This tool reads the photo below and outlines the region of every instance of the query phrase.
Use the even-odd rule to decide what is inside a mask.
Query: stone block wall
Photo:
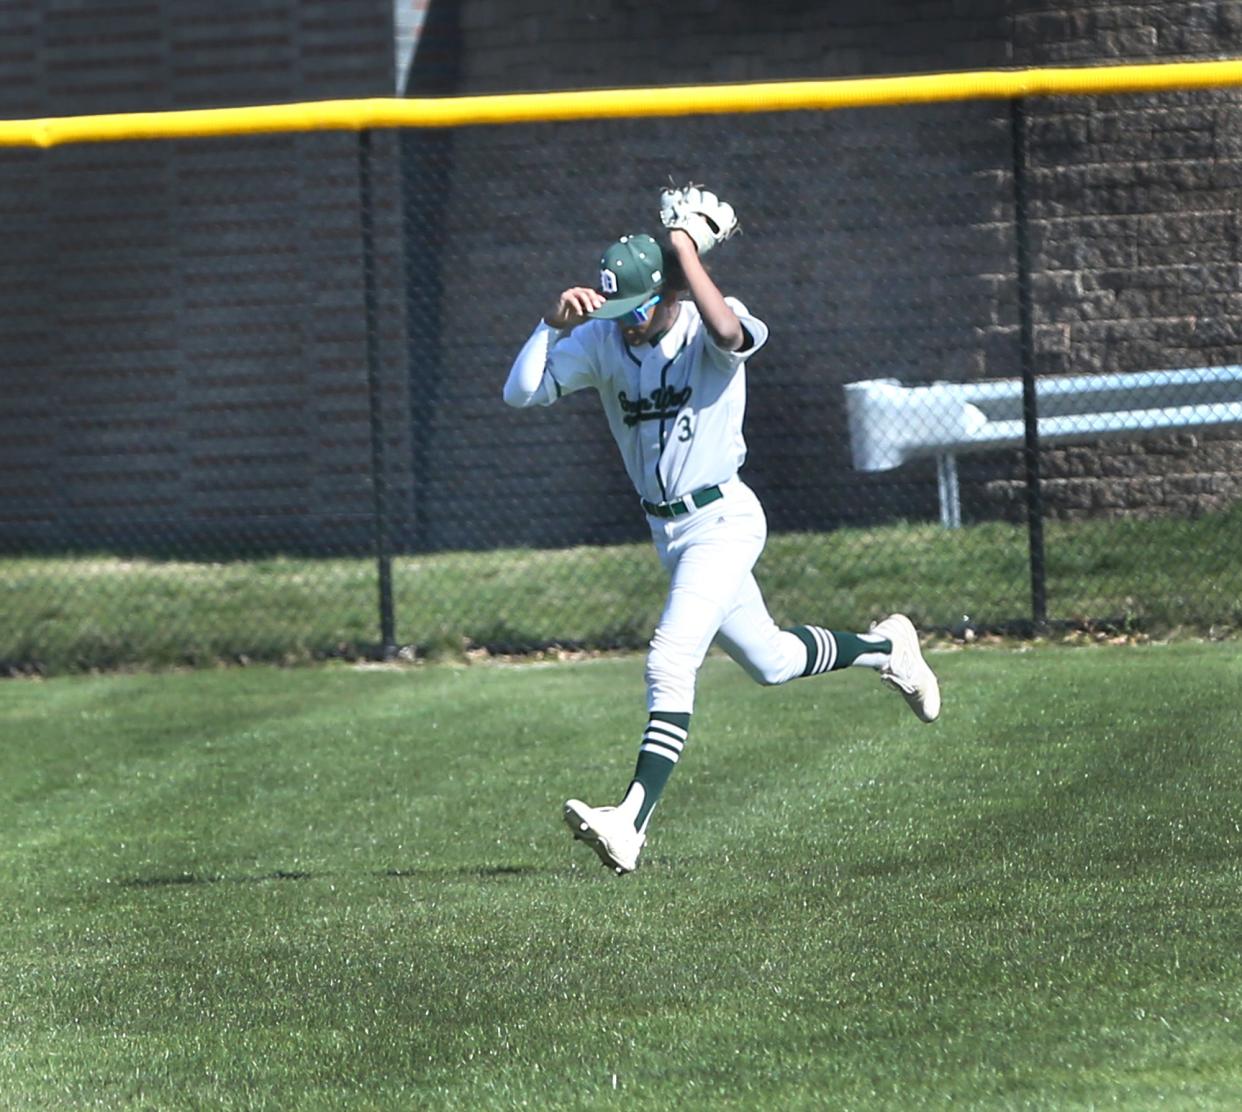
[[[1038,373],[1124,372],[1238,364],[1242,350],[1242,226],[1236,206],[1242,177],[1242,95],[1231,89],[1140,96],[1042,99],[1029,103],[1036,363]],[[1242,496],[1242,444],[1227,432],[1183,432],[1148,440],[1045,449],[1042,460],[1045,507],[1054,517],[1192,515],[1224,508]],[[1015,60],[1022,64],[1064,64],[1231,56],[1242,24],[1242,3],[1078,4],[1072,12],[1052,5],[1031,5],[1014,19]],[[984,504],[1016,516],[1024,499],[1016,458],[983,479]]]

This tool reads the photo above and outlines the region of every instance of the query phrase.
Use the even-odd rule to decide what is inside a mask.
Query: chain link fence
[[[736,205],[744,232],[708,259],[718,284],[771,326],[771,342],[750,364],[746,478],[765,502],[772,539],[757,572],[776,618],[853,628],[898,607],[933,631],[1064,626],[1227,633],[1239,616],[1242,285],[1236,192],[1242,167],[1242,98],[1216,91],[701,117],[87,145],[0,155],[5,402],[0,410],[0,660],[9,671],[576,646],[641,647],[651,632],[664,592],[643,519],[594,398],[578,394],[540,412],[508,410],[499,395],[515,351],[562,287],[593,283],[600,248],[622,233],[653,229],[661,184],[702,180]]]

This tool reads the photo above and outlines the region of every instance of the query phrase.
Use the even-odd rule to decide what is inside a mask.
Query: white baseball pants
[[[759,684],[780,684],[801,675],[807,666],[807,651],[799,638],[778,628],[770,615],[752,571],[764,547],[767,534],[766,516],[757,498],[747,485],[736,477],[721,486],[723,498],[682,517],[667,519],[649,516],[653,540],[661,562],[670,575],[670,592],[647,654],[646,675],[649,711],[692,713],[697,673],[714,639]]]

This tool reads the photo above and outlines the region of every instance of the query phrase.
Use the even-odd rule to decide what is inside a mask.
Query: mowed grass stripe
[[[718,657],[705,666],[690,744],[656,816],[642,869],[614,879],[560,827],[559,805],[568,794],[604,801],[628,779],[643,722],[641,659],[620,658],[541,666],[219,671],[159,676],[86,677],[4,684],[0,850],[7,916],[0,930],[0,1107],[320,1108],[701,1107],[1234,1107],[1242,1084],[1238,789],[1238,647],[1184,643],[1169,646],[936,653],[945,688],[944,720],[924,727],[869,673],[855,671],[761,690]]]

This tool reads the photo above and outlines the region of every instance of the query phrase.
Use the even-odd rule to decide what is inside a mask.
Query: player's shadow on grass
[[[123,887],[143,889],[203,885],[222,883],[258,883],[263,882],[311,879],[314,874],[306,872],[277,870],[266,874],[241,876],[205,875],[185,873],[126,878],[117,882]]]
[[[344,875],[338,872],[324,873],[284,870],[276,870],[268,873],[249,875],[207,875],[188,873],[161,874],[121,879],[117,882],[122,888],[151,889],[230,883],[259,883],[321,879],[339,879]],[[452,868],[410,869],[392,868],[368,874],[375,877],[398,879],[495,879],[533,875],[545,871],[534,866],[522,865],[487,865]]]
[[[465,866],[456,868],[408,869],[390,869],[379,875],[396,878],[417,879],[454,877],[465,879],[494,879],[508,877],[533,875],[551,871],[527,865],[519,866],[497,865],[499,866]]]

